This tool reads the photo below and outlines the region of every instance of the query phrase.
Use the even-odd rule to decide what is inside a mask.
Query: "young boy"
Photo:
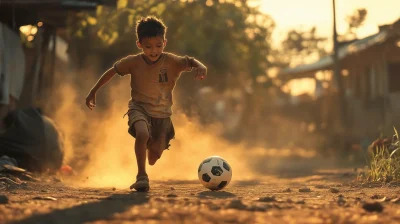
[[[172,92],[178,79],[183,71],[191,71],[194,67],[196,71],[195,79],[202,80],[207,76],[207,68],[199,61],[191,57],[186,56],[182,57],[169,53],[163,51],[166,45],[167,41],[165,37],[166,33],[166,27],[161,20],[155,17],[150,16],[140,19],[137,23],[136,29],[137,41],[137,47],[143,51],[140,54],[130,55],[116,62],[113,67],[107,70],[100,78],[89,93],[86,99],[86,104],[91,110],[95,107],[96,99],[96,93],[98,89],[107,83],[116,74],[123,76],[127,74],[131,74],[131,98],[128,105],[128,131],[135,139],[135,151],[138,169],[135,183],[131,185],[130,189],[134,189],[138,191],[147,191],[150,189],[148,176],[146,172],[146,158],[147,156],[149,165],[154,165],[161,156],[164,150],[168,149],[170,140],[175,136],[174,128],[171,120]]]

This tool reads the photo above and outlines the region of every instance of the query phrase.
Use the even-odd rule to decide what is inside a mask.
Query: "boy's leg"
[[[169,141],[175,136],[174,129],[172,122],[170,118],[158,118],[154,119],[153,117],[152,122],[152,138],[151,138],[149,143],[148,158],[149,165],[154,165],[158,159],[160,159],[161,156],[164,151],[164,150],[168,148]]]
[[[147,143],[149,139],[149,133],[147,124],[144,120],[140,120],[136,122],[135,121],[134,126],[136,135],[135,146],[135,151],[138,169],[138,172],[135,183],[131,185],[131,189],[133,188],[138,191],[148,191],[149,189],[149,180],[146,171],[146,153]]]
[[[166,136],[162,136],[153,141],[151,141],[148,152],[148,159],[149,165],[154,165],[158,159],[160,159],[163,152],[166,148]]]
[[[145,121],[141,120],[136,122],[135,123],[134,125],[136,133],[135,147],[135,151],[138,169],[138,173],[137,176],[147,176],[146,169],[146,155],[147,143],[149,139],[149,134],[147,125]]]

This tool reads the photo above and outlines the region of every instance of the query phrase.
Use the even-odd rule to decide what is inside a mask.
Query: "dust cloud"
[[[134,139],[128,133],[127,116],[123,118],[129,98],[129,77],[115,77],[97,93],[97,106],[92,112],[87,108],[84,101],[87,93],[75,84],[64,83],[58,88],[59,96],[58,102],[62,102],[54,112],[54,120],[62,130],[65,140],[65,164],[71,165],[77,175],[71,183],[77,186],[98,187],[109,187],[126,188],[132,184],[135,179],[137,170],[134,149]],[[238,145],[233,145],[220,137],[221,127],[214,125],[205,127],[199,124],[195,118],[189,118],[185,114],[177,112],[172,117],[176,134],[175,138],[171,142],[170,150],[165,150],[160,160],[153,166],[147,165],[147,171],[151,180],[196,180],[198,167],[202,160],[210,156],[218,155],[226,159],[233,169],[233,180],[238,177],[242,180],[255,178],[248,165],[247,149]],[[91,80],[80,86],[92,86],[95,80]]]
[[[99,90],[96,97],[96,107],[91,111],[85,106],[85,97],[97,79],[89,74],[96,74],[90,68],[80,71],[76,76],[58,73],[59,81],[58,87],[49,99],[47,111],[51,111],[50,115],[63,133],[65,154],[64,164],[69,165],[74,169],[74,176],[65,176],[64,181],[75,186],[86,187],[106,187],[127,188],[135,181],[137,170],[134,148],[134,138],[128,134],[127,116],[123,117],[127,110],[127,106],[130,95],[129,76],[121,77],[116,76],[106,85]],[[309,165],[315,155],[315,150],[290,148],[286,149],[280,149],[257,147],[249,147],[244,143],[232,143],[222,137],[224,128],[221,124],[204,125],[200,123],[198,117],[189,117],[179,110],[178,102],[175,100],[173,119],[176,136],[171,142],[170,150],[165,150],[160,160],[153,166],[147,165],[147,171],[151,180],[197,180],[197,170],[199,165],[205,158],[216,155],[225,158],[231,166],[233,171],[232,182],[257,179],[261,179],[266,173],[283,168],[285,173],[287,167],[296,171],[301,167]],[[293,166],[299,163],[298,158],[307,158],[298,167]],[[281,133],[276,136],[284,140],[288,134]],[[268,134],[275,129],[273,125],[268,130]]]

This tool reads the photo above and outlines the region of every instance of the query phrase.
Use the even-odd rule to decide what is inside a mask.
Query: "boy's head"
[[[163,51],[163,50],[166,45],[166,40],[165,36],[167,28],[161,20],[153,16],[148,16],[137,21],[136,31],[137,39],[137,46],[142,49],[147,58],[152,61],[156,61],[159,57]]]

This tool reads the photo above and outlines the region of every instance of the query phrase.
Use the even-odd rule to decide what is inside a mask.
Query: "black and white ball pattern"
[[[232,177],[232,170],[230,166],[226,160],[218,156],[213,156],[207,158],[203,160],[198,169],[198,175],[199,179],[203,186],[211,190],[220,190],[228,185]]]

